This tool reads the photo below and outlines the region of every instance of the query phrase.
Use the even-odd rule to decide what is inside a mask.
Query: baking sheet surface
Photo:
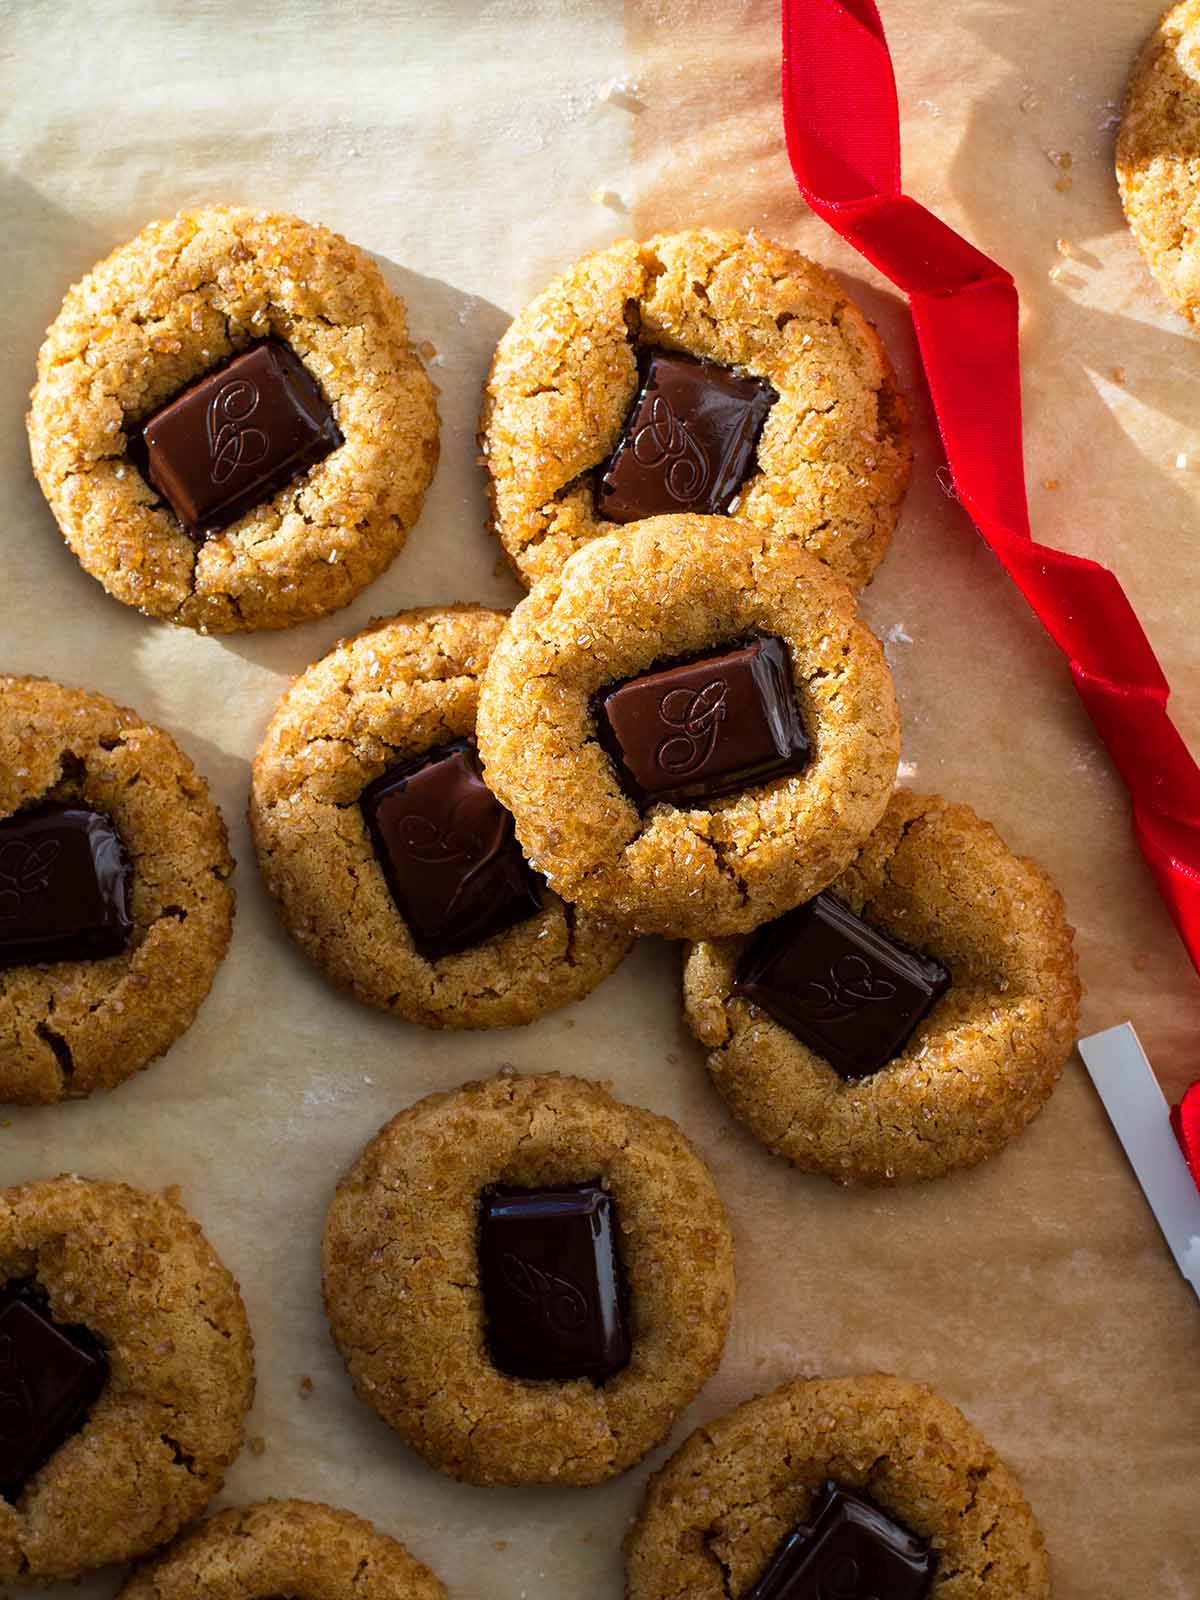
[[[333,1184],[369,1135],[402,1104],[504,1064],[612,1079],[619,1094],[675,1116],[706,1153],[732,1213],[738,1251],[739,1303],[725,1363],[674,1434],[793,1374],[882,1368],[932,1383],[965,1409],[1019,1472],[1048,1535],[1059,1600],[1200,1597],[1200,1310],[1174,1267],[1078,1061],[1027,1136],[987,1168],[911,1191],[845,1194],[773,1161],[725,1115],[679,1018],[677,951],[649,940],[590,1001],[521,1032],[441,1037],[376,1016],[325,987],[284,939],[258,880],[244,819],[248,761],[285,681],[368,618],[421,602],[517,599],[488,539],[473,435],[479,388],[493,344],[515,310],[573,257],[620,235],[709,222],[761,228],[803,248],[844,276],[879,325],[913,404],[917,471],[894,547],[865,600],[866,617],[887,642],[904,710],[904,782],[968,801],[1059,879],[1078,930],[1089,1031],[1132,1017],[1171,1098],[1200,1070],[1200,990],[1128,836],[1126,802],[1054,652],[937,477],[941,459],[903,303],[798,201],[783,153],[777,101],[777,16],[773,0],[405,0],[251,8],[221,0],[0,5],[0,200],[7,266],[0,312],[4,541],[0,567],[0,663],[104,690],[171,729],[208,777],[232,829],[239,907],[231,953],[195,1026],[161,1063],[105,1099],[2,1116],[0,1182],[71,1170],[181,1191],[242,1283],[258,1346],[258,1400],[223,1504],[277,1493],[322,1498],[364,1513],[403,1539],[463,1598],[620,1594],[619,1544],[651,1464],[591,1491],[486,1491],[452,1484],[424,1466],[354,1399],[326,1333],[318,1292],[318,1230]],[[409,306],[414,338],[435,345],[443,460],[422,520],[393,568],[344,613],[283,635],[206,639],[150,622],[107,599],[63,547],[29,472],[22,422],[37,346],[66,286],[150,217],[214,198],[292,210],[370,247]],[[1200,344],[1154,289],[1123,225],[1110,167],[1116,99],[1156,6],[1143,0],[889,0],[883,8],[900,80],[908,188],[1016,273],[1023,298],[1026,434],[1035,528],[1043,539],[1115,565],[1172,679],[1180,728],[1200,744],[1195,578],[1200,558]],[[114,1594],[119,1573],[89,1579],[85,1596]]]

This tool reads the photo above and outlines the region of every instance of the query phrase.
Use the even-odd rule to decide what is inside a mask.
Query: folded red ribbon
[[[1170,1115],[1173,1128],[1193,1177],[1200,1189],[1200,1080],[1196,1080],[1186,1092],[1180,1104],[1172,1108]]]
[[[1132,798],[1134,833],[1193,963],[1200,970],[1200,771],[1166,712],[1169,686],[1129,601],[1113,574],[1096,563],[1035,543],[1030,534],[1022,452],[1017,293],[1010,274],[901,191],[899,123],[895,81],[881,22],[873,0],[783,0],[783,108],[789,158],[799,186],[811,207],[908,295],[938,423],[958,498],[1069,662],[1075,685]],[[1200,1185],[1200,1135],[1189,1156]]]

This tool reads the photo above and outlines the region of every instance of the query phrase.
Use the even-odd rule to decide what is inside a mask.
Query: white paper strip
[[[1079,1051],[1183,1275],[1200,1297],[1200,1196],[1170,1124],[1168,1106],[1132,1024],[1127,1022],[1080,1040]]]

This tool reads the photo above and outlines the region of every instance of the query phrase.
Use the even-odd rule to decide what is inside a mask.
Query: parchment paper
[[[622,1095],[674,1115],[707,1154],[732,1214],[738,1247],[739,1305],[725,1364],[673,1435],[792,1374],[884,1368],[932,1383],[965,1409],[1019,1471],[1048,1535],[1060,1600],[1200,1597],[1200,1309],[1177,1273],[1078,1062],[1029,1134],[985,1169],[909,1191],[849,1194],[794,1174],[734,1127],[679,1020],[677,951],[649,940],[588,1003],[520,1032],[440,1037],[375,1015],[328,989],[285,941],[259,882],[244,820],[247,763],[285,680],[370,617],[418,602],[516,599],[486,534],[473,435],[479,382],[509,314],[575,255],[622,234],[707,222],[759,227],[804,248],[843,274],[878,321],[914,405],[917,471],[896,542],[864,605],[889,647],[905,714],[905,781],[969,801],[1058,877],[1079,932],[1089,1031],[1132,1016],[1170,1095],[1199,1071],[1200,990],[1129,838],[1125,800],[1052,648],[936,478],[941,459],[903,304],[797,200],[783,154],[777,104],[777,16],[773,0],[399,0],[256,7],[225,0],[0,5],[0,156],[3,179],[0,663],[101,689],[169,727],[206,773],[232,827],[240,905],[231,953],[194,1028],[161,1063],[105,1099],[6,1115],[0,1128],[0,1182],[74,1170],[155,1187],[175,1183],[241,1281],[257,1340],[259,1384],[248,1449],[229,1476],[225,1504],[276,1493],[320,1497],[369,1515],[434,1567],[458,1597],[618,1596],[621,1540],[654,1460],[607,1487],[580,1491],[487,1491],[454,1485],[423,1465],[355,1400],[325,1331],[318,1290],[318,1233],[333,1183],[369,1135],[402,1104],[506,1063],[611,1078]],[[60,543],[28,469],[21,417],[39,340],[67,285],[149,218],[211,198],[287,208],[330,224],[376,252],[438,358],[443,460],[423,519],[393,569],[343,614],[283,635],[209,640],[147,621],[106,598]],[[909,188],[1017,273],[1024,301],[1026,428],[1035,523],[1042,538],[1115,565],[1165,663],[1184,735],[1200,737],[1200,660],[1195,641],[1200,483],[1200,341],[1165,307],[1124,229],[1110,169],[1115,100],[1159,0],[889,0],[884,9],[900,79]],[[86,1596],[113,1594],[119,1573],[89,1580]]]

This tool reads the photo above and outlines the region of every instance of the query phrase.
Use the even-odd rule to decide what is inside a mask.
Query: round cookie
[[[153,223],[103,261],[69,293],[42,346],[28,424],[34,470],[66,540],[82,564],[114,597],[147,613],[209,633],[285,627],[342,607],[389,566],[416,520],[437,459],[436,393],[409,342],[405,309],[368,256],[329,230],[284,214],[215,206]],[[332,410],[342,441],[330,454],[247,510],[223,531],[197,543],[135,464],[139,426],[197,380],[255,342],[269,338],[289,346]],[[224,430],[214,437],[211,407],[207,424],[214,482],[227,476],[233,461]]]
[[[78,1363],[58,1352],[49,1364],[39,1360],[47,1335],[34,1326],[35,1315],[84,1345],[85,1360],[107,1363],[103,1385],[75,1429],[0,1502],[0,1584],[68,1580],[89,1569],[141,1555],[168,1540],[215,1496],[242,1443],[243,1423],[254,1393],[252,1340],[236,1282],[214,1253],[196,1222],[174,1200],[121,1185],[64,1177],[0,1190],[0,1333],[4,1365],[0,1372],[1,1460],[35,1433]],[[5,1298],[17,1286],[32,1298],[14,1308]]]
[[[552,574],[584,543],[619,526],[597,510],[599,470],[616,446],[639,388],[639,350],[680,351],[765,382],[776,394],[731,509],[760,530],[794,541],[826,562],[855,589],[866,583],[886,551],[912,464],[906,410],[876,332],[831,275],[795,251],[751,233],[707,229],[618,242],[576,263],[521,312],[498,344],[485,392],[479,435],[490,477],[494,529],[513,568],[527,585]],[[669,490],[681,503],[658,509],[695,509],[696,473],[686,469]]]
[[[1070,928],[1059,893],[1036,864],[1012,854],[991,826],[962,805],[898,790],[877,830],[829,891],[871,926],[946,965],[952,982],[893,1060],[869,1076],[848,1080],[785,1026],[732,990],[745,940],[698,941],[688,952],[684,977],[684,1010],[693,1033],[711,1052],[707,1065],[714,1084],[734,1112],[766,1146],[803,1169],[844,1183],[891,1184],[936,1177],[993,1156],[1039,1112],[1060,1076],[1077,1036],[1080,991]]]
[[[290,934],[327,976],[366,1003],[429,1027],[486,1028],[529,1023],[550,1009],[583,997],[618,966],[631,945],[630,934],[543,889],[534,914],[461,951],[427,959],[393,898],[359,801],[363,791],[389,769],[473,734],[480,676],[504,624],[505,615],[472,605],[407,611],[341,643],[296,680],[280,702],[254,762],[250,814],[260,866]],[[416,850],[416,871],[429,878],[429,850]]]
[[[273,1594],[296,1600],[446,1600],[446,1587],[396,1540],[376,1530],[372,1524],[344,1510],[301,1500],[269,1500],[246,1507],[226,1510],[211,1518],[157,1559],[140,1569],[120,1591],[117,1600],[195,1600],[201,1593],[209,1600],[260,1600]]]
[[[732,1243],[725,1213],[706,1166],[670,1120],[616,1101],[598,1084],[568,1077],[503,1075],[421,1100],[386,1124],[341,1181],[327,1219],[324,1244],[324,1297],[333,1333],[359,1395],[430,1464],[457,1478],[479,1484],[598,1483],[629,1467],[661,1439],[719,1362],[731,1315],[734,1288]],[[628,1362],[605,1379],[510,1377],[492,1359],[507,1311],[481,1268],[485,1199],[498,1185],[525,1191],[591,1184],[598,1179],[615,1214],[614,1230]],[[509,1296],[545,1291],[547,1315],[585,1303],[589,1332],[601,1293],[577,1265],[551,1272],[530,1261],[528,1238],[509,1234],[518,1276]]]
[[[796,543],[768,542],[757,528],[733,519],[680,516],[657,518],[585,546],[556,577],[544,579],[516,609],[489,663],[480,698],[478,736],[489,784],[516,818],[517,833],[531,861],[559,893],[644,932],[695,938],[746,931],[819,890],[843,869],[884,812],[898,764],[899,726],[892,681],[878,642],[858,619],[850,591]],[[776,636],[786,646],[790,683],[813,752],[805,768],[714,799],[651,804],[641,813],[597,737],[596,692],[669,661],[689,658],[755,635]],[[708,728],[712,738],[739,737],[738,716]]]
[[[1145,43],[1127,84],[1116,146],[1116,172],[1123,206],[1136,242],[1153,275],[1175,308],[1193,323],[1200,321],[1200,230],[1196,227],[1200,200],[1200,0],[1185,0],[1165,12]]]
[[[860,1493],[910,1534],[928,1543],[936,1564],[927,1600],[1046,1600],[1050,1592],[1049,1567],[1041,1532],[1013,1474],[960,1411],[927,1388],[884,1375],[795,1380],[696,1430],[649,1483],[642,1509],[626,1543],[627,1600],[721,1600],[753,1593],[783,1541],[794,1529],[807,1524],[826,1481]],[[826,1545],[829,1563],[803,1593],[848,1597],[869,1592],[837,1581],[853,1560]]]
[[[234,905],[225,827],[204,780],[167,734],[103,696],[35,678],[0,676],[0,961],[5,960],[5,937],[24,908],[37,905],[37,891],[54,892],[54,877],[28,873],[29,847],[6,833],[5,824],[17,814],[71,801],[112,820],[131,868],[128,938],[120,952],[98,958],[0,966],[0,1103],[45,1103],[113,1087],[162,1054],[191,1024],[228,946]]]

